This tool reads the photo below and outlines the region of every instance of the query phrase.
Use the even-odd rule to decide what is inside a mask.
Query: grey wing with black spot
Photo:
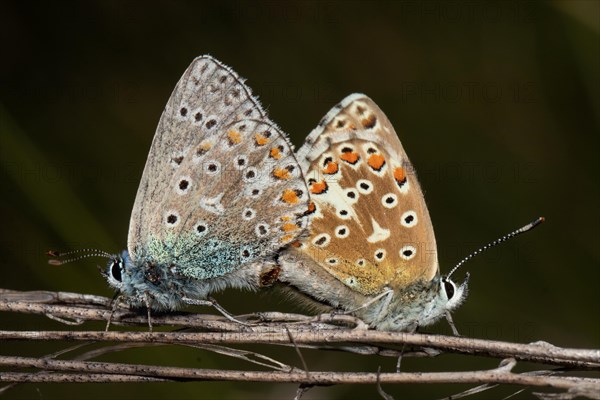
[[[128,248],[132,261],[145,260],[175,265],[183,274],[200,279],[221,276],[243,265],[271,255],[279,248],[294,240],[305,229],[306,221],[302,214],[308,205],[308,193],[291,145],[285,134],[271,121],[242,79],[231,69],[209,56],[201,56],[193,61],[177,84],[160,119],[138,190],[130,222]]]

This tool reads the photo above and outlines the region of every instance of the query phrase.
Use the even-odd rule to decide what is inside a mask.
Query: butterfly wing
[[[438,272],[435,236],[423,195],[411,164],[389,120],[371,99],[363,95],[354,94],[345,99],[331,110],[307,139],[305,144],[298,152],[298,158],[306,178],[313,204],[310,208],[310,236],[306,238],[298,249],[349,287],[364,295],[373,295],[381,292],[386,287],[404,287],[418,280],[430,281]]]
[[[333,140],[338,136],[350,132],[365,131],[373,133],[381,142],[386,144],[386,148],[391,148],[390,153],[399,156],[408,162],[408,158],[390,121],[373,100],[363,94],[355,93],[348,96],[330,110],[321,120],[318,125],[307,137],[304,144],[297,152],[297,157],[304,170],[317,155],[323,151],[329,141]]]
[[[141,260],[175,265],[182,274],[199,279],[216,277],[269,255],[298,236],[306,223],[300,214],[307,208],[308,194],[290,143],[285,135],[268,117],[243,81],[235,72],[209,56],[203,56],[194,60],[176,86],[161,117],[147,160],[132,212],[128,241],[128,249],[133,262]]]

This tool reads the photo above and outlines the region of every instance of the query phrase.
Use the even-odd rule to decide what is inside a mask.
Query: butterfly
[[[413,168],[391,123],[374,101],[362,94],[352,94],[331,109],[307,138],[304,145],[296,153],[309,190],[311,201],[306,215],[310,218],[308,236],[294,243],[278,257],[281,268],[279,279],[313,300],[352,313],[376,329],[398,331],[414,331],[418,327],[432,324],[460,305],[467,295],[467,280],[459,285],[440,274],[434,230],[422,191]]]
[[[137,193],[130,220],[127,249],[117,256],[101,254],[110,258],[104,274],[109,284],[120,292],[120,297],[135,306],[145,305],[150,309],[175,309],[183,303],[195,303],[195,299],[206,299],[210,293],[229,287],[254,289],[271,283],[276,279],[278,271],[273,260],[278,250],[298,237],[306,225],[306,216],[302,215],[308,204],[308,192],[290,142],[285,134],[272,122],[244,82],[233,70],[207,55],[195,58],[178,82],[161,116],[149,153]]]

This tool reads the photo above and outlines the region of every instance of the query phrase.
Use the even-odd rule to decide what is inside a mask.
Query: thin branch
[[[600,370],[600,350],[560,348],[545,342],[523,344],[450,336],[375,331],[355,317],[330,313],[313,317],[296,314],[271,312],[235,316],[245,324],[230,321],[223,316],[185,313],[152,313],[152,320],[155,325],[192,328],[195,332],[35,331],[0,331],[0,341],[27,340],[33,342],[49,341],[112,342],[117,344],[87,352],[73,360],[57,360],[50,356],[35,358],[0,356],[0,366],[12,372],[0,372],[0,382],[141,382],[207,380],[298,383],[301,389],[319,385],[349,384],[440,383],[474,383],[480,385],[514,384],[524,386],[550,387],[562,390],[564,395],[575,393],[591,393],[600,387],[600,379],[557,375],[570,369],[589,370]],[[499,368],[482,371],[421,373],[396,372],[392,373],[326,371],[308,371],[299,348],[342,351],[368,356],[404,356],[433,357],[445,352],[503,359]],[[131,347],[170,344],[192,346],[246,361],[271,371],[214,370],[160,366],[93,362],[80,360]],[[0,311],[43,315],[60,322],[106,320],[112,315],[111,300],[103,297],[73,293],[51,292],[22,292],[0,289]],[[262,344],[296,347],[305,369],[299,369],[255,352],[231,348],[224,345],[241,345]],[[111,320],[114,324],[147,326],[147,316],[132,309],[116,308]],[[560,366],[564,371],[553,370],[518,373],[511,372],[517,360]],[[36,372],[13,372],[18,368],[39,368]],[[297,397],[305,391],[299,390]]]
[[[302,369],[289,372],[271,371],[249,371],[202,369],[114,363],[45,359],[22,357],[0,356],[0,366],[10,366],[22,368],[39,368],[56,371],[74,371],[77,375],[89,373],[100,374],[113,374],[125,376],[143,376],[151,378],[204,381],[208,380],[258,382],[298,383],[315,385],[354,384],[375,384],[379,382],[388,384],[409,383],[500,383],[530,386],[548,386],[559,389],[568,389],[581,385],[597,385],[600,389],[600,380],[588,378],[535,376],[514,373],[503,368],[497,368],[490,370],[476,371],[418,373],[386,373],[311,371],[309,377]],[[33,377],[33,382],[64,382],[63,374],[57,374],[57,380],[48,375],[38,379],[36,373],[0,373],[0,381],[9,382],[19,382],[27,376]]]
[[[297,344],[342,343],[368,343],[401,345],[405,343],[409,345],[435,348],[450,352],[502,358],[512,357],[518,360],[548,364],[574,368],[600,368],[600,350],[571,349],[552,346],[541,346],[537,344],[520,344],[496,341],[436,335],[397,333],[399,332],[330,330],[326,331],[302,330],[290,330]],[[246,332],[124,332],[84,331],[0,331],[0,340],[59,341],[82,341],[187,344],[289,344],[290,340],[285,327],[270,327],[265,331],[258,326],[244,328],[252,331]]]
[[[40,372],[36,373],[1,372],[0,375],[0,382],[29,383],[118,383],[134,383],[161,382],[178,381],[174,379],[160,379],[143,376],[127,375],[105,374],[85,374],[81,373],[73,374],[64,374]]]
[[[308,378],[309,374],[309,369],[307,364],[290,330],[286,327],[286,331],[288,335],[290,341],[294,347],[299,358],[300,359],[306,373]]]

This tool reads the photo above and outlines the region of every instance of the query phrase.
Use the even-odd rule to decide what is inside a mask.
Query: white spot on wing
[[[377,249],[374,253],[374,256],[377,261],[380,262],[384,260],[387,253],[385,249],[379,248],[381,249]]]
[[[386,240],[390,235],[390,231],[389,229],[385,229],[380,226],[374,218],[371,219],[372,222],[373,232],[366,240],[370,243],[374,243]]]
[[[177,194],[179,195],[183,195],[189,192],[189,191],[192,186],[192,181],[191,177],[187,176],[182,176],[176,184],[175,189]]]
[[[242,218],[247,221],[251,220],[255,217],[256,213],[254,209],[250,208],[247,208],[243,210],[242,214]]]
[[[168,210],[164,215],[164,220],[167,226],[171,228],[175,227],[179,224],[180,220],[180,216],[178,212],[174,210]]]
[[[373,190],[373,185],[371,181],[364,179],[359,179],[357,182],[356,187],[360,193],[365,194],[370,194]]]
[[[200,207],[207,211],[218,215],[223,214],[224,208],[221,202],[222,196],[223,198],[224,193],[223,193],[211,198],[200,198]]]
[[[398,203],[397,195],[393,193],[388,193],[383,196],[382,197],[381,202],[384,207],[390,209],[395,207]]]
[[[411,228],[416,225],[417,225],[418,221],[418,218],[416,212],[412,210],[411,210],[404,212],[401,218],[401,225],[407,228]]]
[[[410,245],[406,245],[399,250],[399,256],[405,260],[409,260],[413,258],[416,254],[416,249],[415,247]]]
[[[350,232],[349,228],[345,225],[340,225],[335,228],[335,236],[338,238],[346,238],[349,236]]]

